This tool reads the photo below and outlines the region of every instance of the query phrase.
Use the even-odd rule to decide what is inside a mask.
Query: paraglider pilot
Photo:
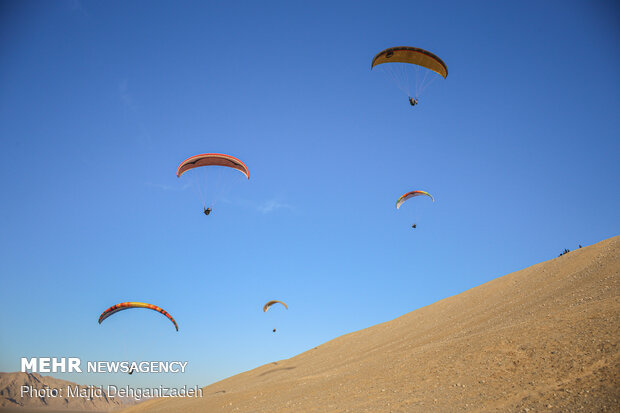
[[[204,209],[204,211],[203,211],[205,215],[209,215],[211,213],[212,209],[209,207],[210,208],[203,207]]]
[[[417,224],[412,224],[412,228],[414,229],[417,228]]]
[[[414,98],[409,97],[409,102],[411,106],[414,106],[418,104],[418,100],[416,99],[412,99]]]

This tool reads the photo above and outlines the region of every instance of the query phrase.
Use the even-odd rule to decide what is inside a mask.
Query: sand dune
[[[620,411],[620,363],[618,349],[620,334],[620,237],[616,237],[494,280],[456,296],[450,297],[391,321],[340,337],[292,358],[263,366],[205,387],[203,399],[161,399],[149,401],[125,410],[131,412],[261,412],[271,411],[311,412],[522,411]]]

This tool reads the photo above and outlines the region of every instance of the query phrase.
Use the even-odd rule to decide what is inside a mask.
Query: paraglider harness
[[[204,211],[203,211],[205,215],[209,215],[211,213],[212,209],[209,207],[210,208],[203,207],[204,209]]]
[[[418,102],[417,98],[415,99],[414,99],[410,97],[409,98],[409,102],[411,106],[414,106],[418,104]]]

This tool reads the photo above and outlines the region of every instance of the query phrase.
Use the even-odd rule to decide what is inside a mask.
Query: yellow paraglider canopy
[[[377,65],[385,63],[389,63],[393,62],[398,63],[408,63],[418,65],[433,71],[445,78],[447,77],[448,71],[447,65],[437,56],[430,52],[419,48],[404,46],[398,47],[391,47],[380,52],[373,58],[371,68],[373,68]]]
[[[265,312],[274,304],[278,303],[282,304],[288,311],[288,306],[284,302],[276,300],[271,300],[264,305],[263,310]]]

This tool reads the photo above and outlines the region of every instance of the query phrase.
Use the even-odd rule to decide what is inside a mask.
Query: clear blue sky
[[[614,1],[437,2],[433,1],[270,2],[4,1],[0,6],[0,182],[1,186],[0,243],[0,371],[18,371],[20,357],[77,356],[85,360],[188,360],[189,373],[170,376],[56,375],[70,380],[93,384],[205,384],[272,361],[287,358],[343,334],[383,322],[511,272],[557,256],[562,251],[618,235],[620,227],[620,11]],[[436,53],[449,65],[449,77],[434,82],[414,109],[386,75],[370,70],[371,59],[379,50],[396,45],[413,45]],[[208,218],[185,177],[176,179],[175,168],[185,157],[204,152],[221,152],[240,157],[251,170],[250,182],[237,172],[222,173],[225,195]],[[179,321],[179,332],[163,317],[149,311],[125,311],[97,325],[100,312],[121,301],[148,301],[166,309]],[[396,212],[395,198],[412,189],[429,190],[437,202],[415,198]],[[264,314],[260,307],[269,299],[285,300],[291,309]]]

